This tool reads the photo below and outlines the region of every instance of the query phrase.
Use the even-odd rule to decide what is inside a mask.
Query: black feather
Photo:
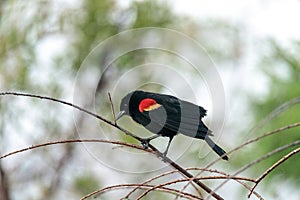
[[[173,96],[169,95],[140,91],[135,91],[128,94],[123,98],[120,106],[120,110],[125,111],[126,114],[132,117],[133,120],[142,125],[147,129],[152,132],[159,135],[168,137],[173,138],[176,134],[180,133],[187,136],[205,140],[212,149],[220,156],[224,155],[226,152],[220,147],[213,142],[208,136],[213,136],[212,131],[208,129],[206,125],[202,122],[202,118],[205,116],[207,111],[202,107],[186,101],[181,100]],[[161,106],[155,109],[148,111],[140,112],[139,108],[139,104],[142,100],[148,98],[155,100]],[[223,159],[228,160],[228,156],[224,156]]]

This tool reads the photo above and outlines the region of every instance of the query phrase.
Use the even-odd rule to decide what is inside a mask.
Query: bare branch
[[[57,99],[50,97],[25,93],[11,92],[2,92],[0,95],[1,96],[11,95],[16,96],[23,96],[33,98],[37,98],[41,99],[60,103],[74,108],[80,111],[88,114],[112,126],[118,129],[128,135],[132,137],[141,142],[142,138],[139,137],[125,129],[119,126],[113,122],[104,118],[103,117],[78,106],[68,102]],[[176,169],[188,178],[192,179],[193,181],[195,183],[209,194],[215,198],[215,199],[222,200],[223,198],[217,194],[203,183],[196,179],[191,178],[195,177],[187,171],[169,158],[168,157],[164,157],[163,153],[162,153],[156,148],[152,145],[150,144],[147,146],[153,150],[158,157],[163,158],[164,158],[163,161],[170,164],[172,167]]]
[[[219,171],[219,170],[212,169],[202,168],[192,167],[190,168],[185,169],[188,170],[193,170],[208,171],[208,172],[221,174],[225,176],[232,177],[231,175],[224,172]],[[232,179],[235,180],[242,185],[247,189],[248,189],[250,192],[251,188],[249,185],[238,179]],[[259,198],[259,199],[263,199],[258,193],[254,191],[253,194]],[[251,182],[255,182],[255,180],[253,179],[247,178],[246,177],[247,181]]]
[[[256,142],[264,138],[289,129],[298,127],[300,126],[300,122],[298,122],[293,124],[292,124],[282,127],[279,128],[266,133],[260,136],[249,140],[245,142],[233,149],[227,152],[227,156],[228,155],[244,147],[245,146],[254,142]],[[204,167],[204,169],[208,169],[223,158],[219,158],[221,157],[218,158],[210,163]],[[227,181],[225,181],[225,182],[215,189],[213,190],[215,191],[219,188],[223,186]],[[281,151],[279,147],[278,149],[280,150],[275,150],[272,152],[269,153],[272,155],[274,154],[274,151]],[[202,175],[200,174],[204,171],[200,172],[195,176],[197,176]],[[255,162],[255,163],[257,162],[256,160],[252,162],[251,161],[250,165]],[[240,170],[236,173],[232,176],[234,176],[238,174]],[[292,146],[287,147],[285,146],[282,148],[288,148]],[[243,166],[242,171],[244,171],[244,167]],[[189,181],[188,185],[190,183]],[[264,159],[266,158],[261,158]],[[290,143],[289,145],[291,145]]]
[[[98,139],[71,139],[69,140],[65,140],[50,142],[40,144],[31,146],[26,148],[20,149],[6,154],[0,157],[0,160],[7,157],[12,156],[12,155],[27,151],[34,149],[48,146],[52,145],[70,143],[106,143],[120,145],[129,147],[145,151],[152,153],[155,153],[150,150],[145,149],[139,146],[133,144],[129,144],[124,142],[118,141],[114,141]]]
[[[163,188],[165,186],[182,182],[186,182],[191,180],[189,179],[178,179],[180,180],[176,180],[168,182],[161,184],[158,185],[148,189],[149,190],[147,190],[137,198],[136,199],[136,200],[140,200],[141,199],[145,196],[150,192],[159,188]],[[245,181],[256,182],[252,179],[251,179],[244,177],[233,177],[229,175],[230,176],[223,175],[225,176],[208,176],[193,178],[198,180],[215,179],[226,179],[239,180],[243,180]]]
[[[117,125],[116,117],[114,107],[111,96],[110,92],[108,92],[109,102],[110,100],[111,107],[113,118],[115,125]]]
[[[266,154],[260,158],[257,159],[247,164],[241,168],[232,175],[233,177],[236,176],[247,169],[256,164],[260,162],[277,153],[286,149],[300,144],[300,140],[299,140],[292,143],[285,145],[274,150]],[[227,180],[214,189],[217,190],[223,186],[227,181]]]
[[[154,185],[150,185],[134,184],[121,184],[119,185],[115,185],[104,188],[93,192],[81,198],[80,200],[84,200],[93,196],[97,197],[98,196],[105,192],[112,190],[119,189],[133,188],[138,187],[141,189],[144,189],[156,187]],[[180,196],[185,198],[194,200],[195,199],[200,199],[200,198],[194,195],[188,193],[182,192],[181,192],[178,190],[170,188],[163,187],[159,188],[158,188],[155,190],[162,191],[172,194],[179,194]]]
[[[292,124],[282,127],[279,128],[266,133],[262,135],[255,138],[249,140],[245,142],[233,149],[228,152],[227,151],[227,156],[228,155],[242,148],[247,145],[258,141],[264,138],[289,129],[298,127],[300,126],[300,122],[299,122]],[[217,161],[221,160],[221,158],[217,158],[217,159],[205,166],[207,167],[204,168],[208,168],[215,164]]]
[[[288,154],[283,157],[274,164],[263,173],[260,177],[256,179],[256,183],[255,184],[252,188],[249,195],[248,194],[249,199],[251,195],[254,190],[261,181],[272,171],[281,164],[291,157],[299,152],[300,152],[300,148],[298,148],[292,151]]]
[[[148,184],[149,183],[155,180],[171,174],[177,173],[180,171],[176,170],[171,171],[167,172],[166,172],[158,175],[150,179],[149,179],[142,183],[142,185]],[[135,191],[139,189],[139,187],[137,187],[135,188],[126,195],[123,199],[128,199],[130,195],[132,195]],[[202,196],[201,192],[197,190],[197,188],[193,185],[198,193],[199,193],[199,196],[202,197]]]
[[[300,103],[300,97],[296,97],[284,103],[275,109],[263,119],[253,128],[249,131],[249,134],[256,132],[262,127],[264,126],[270,121],[277,116],[291,107],[296,104]]]
[[[9,200],[11,199],[9,193],[9,186],[8,179],[7,175],[2,167],[1,162],[0,163],[0,199],[3,200]]]

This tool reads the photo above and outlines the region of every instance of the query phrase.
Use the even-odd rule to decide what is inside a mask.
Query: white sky
[[[235,0],[220,1],[216,0],[173,0],[172,5],[177,13],[183,13],[198,18],[219,18],[227,21],[228,20],[236,23],[245,25],[252,34],[257,37],[271,36],[280,40],[293,39],[300,39],[300,28],[299,24],[300,14],[300,1],[296,0],[245,0],[241,1]]]
[[[171,0],[169,1],[177,14],[185,14],[194,17],[196,20],[208,18],[220,19],[226,21],[230,21],[236,24],[241,25],[247,29],[249,35],[252,39],[256,38],[273,37],[280,41],[285,42],[289,41],[291,39],[300,39],[300,28],[299,24],[300,14],[300,0],[246,0],[242,1],[236,0],[219,1],[215,0]],[[46,62],[49,58],[49,52],[52,52],[52,51],[57,53],[57,43],[63,41],[57,41],[54,43],[50,40],[45,42],[48,49],[48,53],[39,55],[42,62]],[[237,82],[232,81],[232,74],[223,71],[221,75],[224,81],[225,87],[230,84],[234,84]],[[245,69],[240,72],[249,76],[253,75],[251,72],[251,61],[246,61]],[[244,79],[244,86],[241,83],[241,87],[249,87],[249,85],[253,86],[252,79]],[[233,104],[233,102],[229,102],[228,104]],[[261,82],[256,83],[261,85]],[[230,113],[228,118],[231,118]]]

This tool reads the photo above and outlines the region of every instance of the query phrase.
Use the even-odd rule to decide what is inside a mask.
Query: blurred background
[[[49,96],[75,103],[113,121],[107,92],[111,92],[114,105],[117,112],[121,98],[134,88],[172,94],[205,107],[209,111],[205,121],[215,133],[214,140],[228,151],[253,138],[280,127],[299,122],[300,104],[300,28],[297,24],[300,17],[300,2],[296,0],[286,1],[281,0],[269,1],[248,0],[243,2],[232,0],[224,2],[187,0],[183,1],[141,0],[122,1],[118,0],[83,0],[79,1],[63,0],[35,0],[31,1],[11,0],[0,0],[0,92],[16,91]],[[150,178],[173,169],[154,156],[137,150],[98,143],[54,145],[18,154],[0,160],[0,199],[78,199],[98,189],[113,185],[129,183],[141,183]],[[0,155],[36,144],[75,138],[93,138],[117,140],[138,144],[135,140],[93,118],[57,103],[21,97],[0,96]],[[296,154],[267,176],[255,190],[266,199],[300,199],[300,156]],[[229,162],[219,162],[211,167],[230,174],[237,171],[247,164],[282,146],[300,140],[299,126],[248,145],[230,155]],[[216,155],[210,152],[204,142],[178,135],[170,147],[169,156],[183,167],[202,167],[216,159]],[[255,179],[269,167],[296,147],[292,146],[269,157],[238,174]],[[249,191],[234,181],[229,181],[216,192],[226,199],[246,199]],[[134,123],[128,117],[120,120],[120,125],[142,137],[151,136],[149,132]],[[101,195],[98,199],[120,199],[131,190],[117,190]],[[142,199],[175,199],[174,195],[158,192],[152,192]],[[153,145],[163,151],[166,146],[167,138],[153,140]],[[218,187],[223,180],[207,180],[206,184],[212,188]],[[154,183],[155,184],[183,178],[177,174]],[[142,191],[137,191],[130,199],[136,198]],[[174,188],[181,189],[185,184],[178,184]],[[188,192],[195,194],[194,189],[188,188]]]

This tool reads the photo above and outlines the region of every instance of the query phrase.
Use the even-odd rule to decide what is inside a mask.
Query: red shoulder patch
[[[154,99],[146,98],[147,99],[143,99],[140,103],[139,106],[139,110],[140,112],[149,111],[157,108],[161,106],[161,105],[157,103]]]

